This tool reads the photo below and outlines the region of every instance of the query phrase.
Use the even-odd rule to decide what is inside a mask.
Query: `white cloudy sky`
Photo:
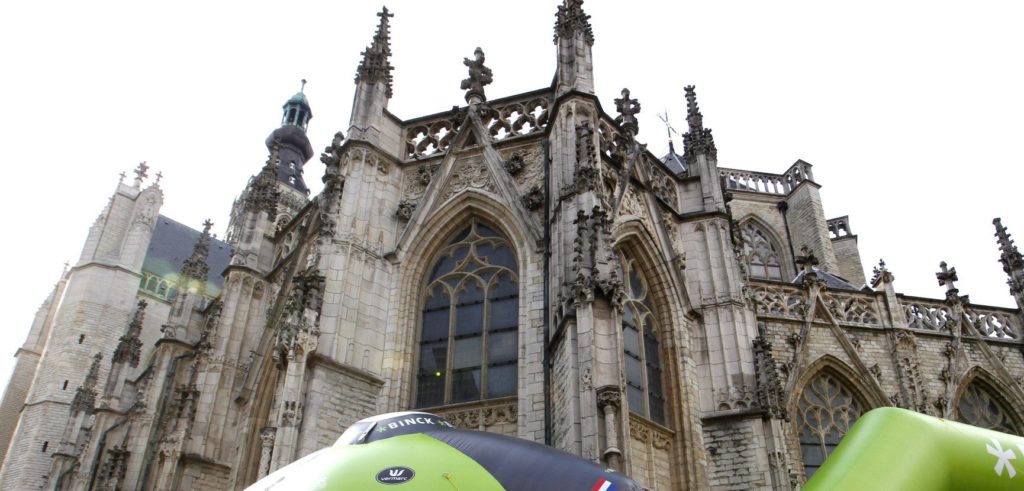
[[[1009,229],[1024,238],[1024,215],[1019,204],[1024,183],[1024,152],[1019,143],[1024,128],[1023,3],[1015,1],[863,1],[855,2],[590,0],[584,7],[593,16],[596,89],[607,111],[623,86],[642,102],[640,138],[657,154],[668,149],[665,129],[655,115],[666,110],[676,128],[686,128],[682,86],[695,83],[706,125],[714,129],[721,166],[781,173],[799,157],[813,164],[829,218],[849,214],[867,270],[883,256],[896,276],[898,289],[909,294],[942,297],[933,275],[941,259],[958,268],[961,290],[978,303],[1011,306],[993,237],[992,217],[1002,216]],[[0,206],[7,211],[3,246],[7,275],[0,289],[5,328],[0,333],[0,386],[5,386],[15,351],[26,335],[33,314],[58,277],[64,260],[76,261],[87,230],[116,186],[118,174],[144,160],[164,174],[165,214],[196,228],[209,216],[222,234],[232,200],[267,158],[263,140],[280,122],[280,107],[305,78],[314,114],[309,133],[316,150],[347,124],[360,50],[371,41],[379,2],[176,1],[170,2],[41,0],[0,4],[0,94],[5,99],[0,128],[6,175]],[[390,0],[395,91],[389,110],[404,120],[463,104],[459,83],[466,73],[460,60],[481,45],[496,79],[486,90],[492,99],[550,85],[554,71],[553,16],[558,0],[523,0],[513,2]],[[314,159],[307,168],[307,181],[318,191],[322,165]]]

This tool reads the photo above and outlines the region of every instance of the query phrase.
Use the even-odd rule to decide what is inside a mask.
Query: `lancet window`
[[[741,225],[741,236],[743,240],[743,247],[747,270],[750,278],[782,281],[782,266],[777,249],[767,233],[751,221]]]
[[[808,478],[819,468],[827,457],[838,445],[842,438],[863,412],[865,405],[858,400],[850,389],[831,373],[823,371],[815,376],[804,389],[798,403],[797,425],[799,433],[799,439],[805,472]]]
[[[415,403],[416,407],[428,407],[516,395],[517,385],[519,296],[517,259],[510,243],[503,235],[484,223],[475,220],[442,248],[427,280],[422,302],[418,367]]]
[[[627,399],[630,411],[660,424],[665,424],[665,399],[658,332],[651,295],[646,281],[634,260],[626,259],[622,261],[626,286],[626,298],[622,320],[622,335],[625,367]]]

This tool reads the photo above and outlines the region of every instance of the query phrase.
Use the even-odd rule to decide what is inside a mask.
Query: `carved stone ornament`
[[[613,385],[611,386],[604,386],[597,389],[597,407],[603,410],[607,405],[617,409],[621,408],[621,403],[622,395],[619,387]]]
[[[398,205],[395,215],[400,219],[406,221],[410,220],[417,207],[417,202],[408,200],[402,200]]]
[[[461,81],[461,89],[467,90],[465,97],[466,101],[471,104],[486,102],[486,96],[483,87],[493,82],[493,75],[492,70],[484,65],[485,61],[485,54],[481,48],[477,47],[474,52],[474,57],[472,60],[468,58],[464,58],[463,64],[468,68],[468,78]]]
[[[689,131],[683,135],[684,145],[684,153],[687,162],[691,165],[695,162],[697,155],[705,155],[711,159],[717,159],[717,150],[710,130],[703,127],[702,115],[697,104],[695,92],[695,87],[691,85],[684,88],[687,102],[687,118]]]
[[[590,16],[585,13],[582,8],[583,0],[566,0],[563,5],[558,7],[556,14],[556,21],[554,29],[554,42],[557,44],[560,37],[562,38],[573,39],[578,32],[582,37],[584,41],[589,45],[593,45],[594,41],[594,37],[592,27],[589,22]]]
[[[112,363],[128,363],[132,368],[137,367],[140,360],[142,342],[140,338],[143,325],[144,315],[147,304],[145,300],[139,300],[136,310],[125,334],[121,336],[112,358]]]
[[[520,172],[525,164],[522,154],[516,153],[504,162],[504,167],[510,174],[514,176]]]
[[[523,198],[524,207],[531,211],[535,211],[543,207],[545,200],[543,190],[538,186],[534,186]]]
[[[615,105],[619,114],[614,121],[622,128],[623,132],[631,136],[635,135],[639,132],[637,118],[634,116],[641,111],[641,106],[637,99],[630,99],[630,92],[628,88],[623,88],[621,92],[622,97],[614,100]]]

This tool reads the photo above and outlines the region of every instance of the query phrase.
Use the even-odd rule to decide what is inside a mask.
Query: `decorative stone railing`
[[[755,304],[758,315],[789,318],[803,321],[807,311],[807,300],[805,291],[799,286],[774,283],[751,282],[751,296]]]
[[[551,95],[547,90],[525,94],[514,98],[493,100],[482,109],[481,118],[491,137],[499,141],[514,137],[541,132],[548,125],[548,111],[551,101]],[[404,131],[405,137],[404,158],[409,159],[424,158],[443,153],[448,150],[464,119],[466,108],[454,108],[449,112],[439,114],[408,122]]]
[[[820,296],[837,324],[870,327],[882,327],[885,308],[881,292],[858,292],[838,290],[824,290]],[[750,296],[755,305],[757,316],[783,318],[804,321],[808,309],[806,291],[798,285],[774,282],[752,281],[750,285]],[[1024,330],[1024,323],[1016,310],[967,304],[964,310],[964,321],[974,327],[979,334],[989,339],[1009,341],[1021,341]],[[940,300],[898,295],[898,309],[902,309],[910,329],[950,334],[950,324],[953,320],[952,307]],[[972,334],[965,330],[964,335]]]
[[[515,434],[515,429],[518,423],[518,410],[517,401],[513,398],[489,401],[479,403],[469,403],[462,405],[427,410],[443,417],[457,427],[468,429],[491,431],[508,434]]]
[[[1020,340],[1022,331],[1021,320],[1016,312],[988,307],[970,305],[965,311],[965,316],[974,326],[980,335],[990,338],[1009,340]]]
[[[913,329],[943,332],[949,332],[948,325],[952,317],[952,312],[950,307],[941,301],[920,298],[901,296],[900,300],[909,328]]]
[[[813,175],[810,168],[810,164],[802,161],[797,161],[784,174],[776,174],[725,168],[719,168],[719,176],[723,179],[726,189],[766,194],[787,195],[801,182],[807,180],[813,180]]]

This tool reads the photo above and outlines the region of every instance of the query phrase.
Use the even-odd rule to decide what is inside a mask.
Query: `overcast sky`
[[[591,0],[585,4],[595,31],[594,61],[597,92],[607,112],[624,86],[642,103],[639,138],[657,155],[667,151],[668,137],[656,114],[667,112],[675,129],[686,131],[683,85],[695,84],[706,127],[713,127],[721,166],[780,173],[799,158],[812,163],[828,218],[849,215],[868,274],[879,258],[885,258],[902,293],[942,298],[934,276],[942,259],[959,270],[961,293],[982,304],[1013,306],[1000,265],[991,220],[1000,215],[1010,232],[1024,238],[1021,198],[1024,181],[1024,126],[1023,3],[1018,1],[899,1],[822,2]],[[2,244],[8,275],[0,288],[4,325],[0,338],[0,386],[5,386],[17,347],[24,341],[33,315],[58,278],[64,261],[76,262],[88,229],[114,190],[120,174],[144,160],[163,174],[164,214],[197,229],[209,217],[222,236],[232,201],[266,159],[265,137],[280,124],[281,106],[308,79],[306,90],[314,113],[308,132],[315,149],[322,149],[335,131],[347,128],[356,66],[377,25],[378,2],[40,1],[0,4],[0,93],[5,99],[0,125],[6,180],[0,204],[8,212]],[[558,0],[522,0],[514,2],[391,0],[394,96],[388,109],[404,120],[465,104],[458,84],[466,75],[461,59],[482,46],[495,76],[486,93],[493,99],[551,85],[556,62],[551,30]],[[314,158],[306,168],[306,180],[317,193],[323,166]]]

